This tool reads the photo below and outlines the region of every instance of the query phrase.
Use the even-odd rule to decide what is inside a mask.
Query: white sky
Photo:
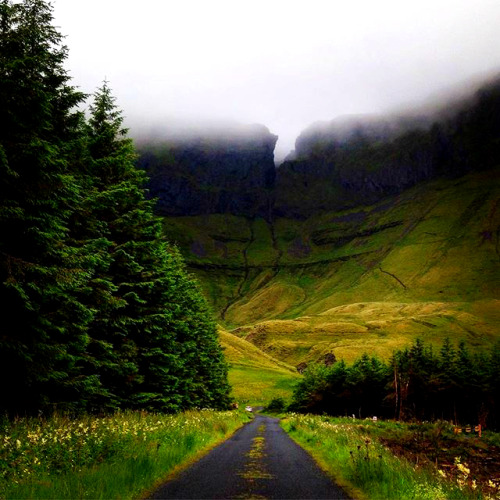
[[[299,132],[316,120],[330,120],[342,114],[379,112],[417,100],[481,73],[500,69],[500,0],[232,0],[53,0],[55,21],[65,38],[71,53],[66,65],[75,84],[89,94],[107,78],[132,131],[159,121],[170,127],[179,119],[197,123],[208,120],[234,120],[244,123],[262,123],[279,136],[277,155],[281,156],[291,150]]]

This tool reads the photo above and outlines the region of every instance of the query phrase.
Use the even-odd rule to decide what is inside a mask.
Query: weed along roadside
[[[203,410],[171,415],[150,414],[143,412],[125,412],[102,418],[88,416],[80,419],[70,419],[57,416],[47,420],[37,419],[22,419],[9,423],[2,420],[0,431],[0,499],[13,499],[55,498],[62,499],[91,498],[139,498],[157,482],[163,480],[178,467],[188,464],[227,438],[237,429],[249,420],[245,412]]]
[[[358,420],[320,416],[290,414],[282,420],[281,425],[293,439],[311,453],[315,460],[356,498],[379,499],[480,499],[495,499],[500,497],[500,433],[483,432],[481,437],[473,433],[457,435],[454,426],[446,422],[412,424],[390,421]]]

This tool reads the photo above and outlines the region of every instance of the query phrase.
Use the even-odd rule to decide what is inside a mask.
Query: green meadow
[[[226,358],[229,364],[229,380],[233,390],[232,395],[238,404],[247,404],[257,406],[266,406],[273,399],[279,397],[290,400],[296,380],[300,377],[295,368],[283,362],[278,361],[262,351],[251,343],[221,329],[219,333]]]

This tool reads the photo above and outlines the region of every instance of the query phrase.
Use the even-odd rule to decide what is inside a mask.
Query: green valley
[[[394,349],[407,345],[417,337],[438,344],[447,336],[454,341],[464,340],[472,347],[486,347],[498,340],[500,264],[499,242],[500,230],[500,176],[497,168],[452,179],[441,179],[423,182],[395,196],[387,197],[375,204],[342,211],[320,213],[303,220],[279,218],[269,221],[262,218],[247,218],[224,214],[166,218],[164,227],[168,237],[179,245],[189,268],[199,279],[223,326],[276,359],[294,366],[301,363],[320,362],[331,353],[338,359],[352,360],[365,351],[388,357]]]
[[[299,379],[299,375],[294,367],[278,360],[267,354],[250,342],[225,331],[220,330],[220,337],[225,356],[230,365],[229,381],[233,388],[233,396],[239,403],[249,403],[253,405],[267,405],[272,399],[280,397],[289,399],[295,384]]]

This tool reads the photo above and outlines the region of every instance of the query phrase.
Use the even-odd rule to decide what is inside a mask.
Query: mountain
[[[385,356],[418,336],[437,344],[447,335],[453,340],[465,340],[473,347],[489,346],[498,339],[500,319],[500,169],[495,168],[453,179],[441,179],[423,182],[400,194],[387,197],[373,205],[362,205],[348,210],[319,213],[304,220],[278,218],[271,222],[261,218],[251,219],[228,215],[215,214],[203,217],[165,218],[165,233],[180,244],[190,270],[196,274],[221,321],[237,335],[250,341],[273,357],[295,366],[304,362],[321,361],[329,354],[351,360],[365,350]]]
[[[449,106],[442,105],[431,112],[427,108],[398,114],[375,116],[364,115],[341,117],[329,122],[316,123],[301,133],[296,142],[296,150],[276,169],[273,152],[277,137],[263,126],[233,126],[215,130],[207,129],[176,136],[171,134],[142,140],[139,145],[140,165],[149,172],[151,195],[159,199],[157,209],[162,215],[188,215],[227,214],[267,218],[280,217],[303,219],[323,211],[340,210],[376,202],[387,196],[400,193],[422,181],[438,178],[457,178],[469,172],[491,168],[498,164],[500,157],[500,78],[489,82],[468,97],[452,101]]]
[[[173,197],[168,209],[161,208],[168,198],[160,199],[160,210],[170,215],[164,219],[165,235],[179,246],[189,269],[198,277],[220,323],[233,334],[249,342],[273,358],[300,369],[310,362],[328,363],[341,358],[351,360],[366,351],[386,357],[418,336],[439,346],[444,337],[465,341],[475,350],[498,342],[500,315],[500,83],[490,83],[464,101],[433,115],[408,114],[402,117],[350,117],[316,125],[303,132],[297,140],[295,155],[271,173],[272,147],[276,138],[262,128],[262,143],[254,139],[245,143],[254,159],[262,153],[262,163],[253,162],[249,181],[244,168],[231,171],[230,139],[202,146],[190,142],[183,146],[190,162],[180,163],[183,154],[161,142],[143,147],[141,160],[153,176],[152,186],[170,193],[182,178],[190,183],[184,197]],[[192,159],[203,149],[203,162]],[[161,162],[172,154],[168,168]]]
[[[420,114],[415,111],[403,115],[381,116],[350,116],[323,123],[317,123],[307,129],[297,138],[295,151],[291,159],[283,163],[277,171],[274,210],[277,215],[293,217],[307,217],[321,210],[343,209],[356,206],[362,200],[366,203],[373,203],[389,195],[399,193],[422,181],[440,177],[455,178],[471,171],[490,168],[498,164],[500,157],[500,80],[496,80],[484,86],[473,95],[449,107],[443,107],[431,114]]]

